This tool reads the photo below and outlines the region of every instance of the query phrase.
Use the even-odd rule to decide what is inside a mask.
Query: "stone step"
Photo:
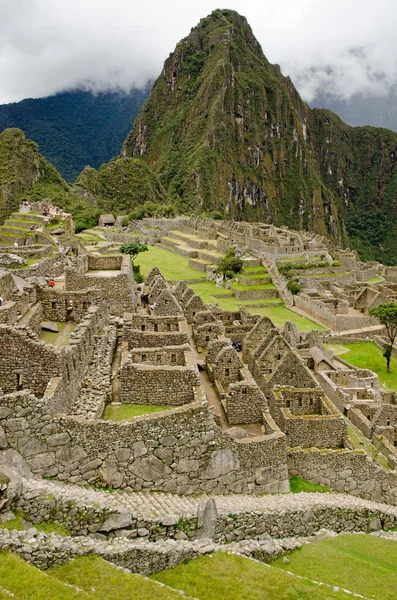
[[[156,244],[156,247],[159,247],[164,249],[178,254],[189,258],[193,258],[197,257],[197,250],[188,249],[184,249],[178,246],[172,247],[168,247],[160,243],[161,244]]]
[[[208,496],[204,495],[199,497],[187,496],[180,496],[175,494],[134,492],[130,493],[121,491],[109,492],[102,491],[91,488],[67,484],[57,481],[24,479],[24,495],[28,497],[32,495],[45,498],[52,497],[81,504],[97,506],[118,512],[130,512],[134,515],[148,520],[169,515],[175,515],[181,517],[196,517],[199,506]],[[295,494],[278,494],[261,496],[237,495],[211,496],[215,500],[217,508],[219,514],[238,514],[250,512],[273,513],[294,512],[312,507],[323,507],[324,509],[332,507],[347,508],[361,508],[371,510],[378,510],[397,518],[397,507],[338,493],[302,493]]]

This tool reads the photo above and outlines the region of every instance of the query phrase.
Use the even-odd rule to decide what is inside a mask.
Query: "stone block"
[[[208,467],[201,476],[201,479],[216,479],[234,470],[238,471],[240,469],[240,465],[238,456],[231,448],[226,448],[224,449],[212,451],[210,462]]]
[[[136,460],[135,462],[131,464],[130,469],[136,476],[145,481],[149,482],[156,481],[171,473],[171,469],[155,456],[149,456],[148,458],[144,458]]]
[[[121,513],[114,514],[107,518],[103,524],[99,527],[99,531],[103,531],[107,532],[128,527],[132,524],[132,518],[130,513],[125,512]]]

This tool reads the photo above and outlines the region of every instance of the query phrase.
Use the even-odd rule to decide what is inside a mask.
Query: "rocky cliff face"
[[[122,157],[139,157],[153,167],[173,201],[191,211],[221,210],[226,218],[266,221],[295,228],[304,228],[332,236],[359,249],[364,257],[397,262],[397,250],[391,247],[390,232],[397,232],[395,198],[396,184],[394,170],[397,157],[397,135],[386,130],[371,128],[350,128],[328,110],[312,110],[301,99],[289,78],[283,77],[278,66],[268,63],[245,18],[232,11],[217,10],[199,23],[166,60],[163,70],[123,146]]]

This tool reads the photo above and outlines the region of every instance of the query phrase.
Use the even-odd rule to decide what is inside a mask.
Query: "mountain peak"
[[[300,97],[291,80],[283,76],[279,67],[268,62],[246,19],[233,10],[216,10],[203,20],[180,42],[165,62],[163,70],[123,146],[122,156],[141,158],[158,173],[162,184],[174,203],[185,211],[221,211],[226,219],[262,221],[332,236],[342,242],[352,241],[366,259],[379,259],[383,262],[397,261],[393,238],[397,233],[397,209],[393,200],[397,195],[397,179],[393,172],[397,159],[397,136],[391,132],[351,128],[329,112],[311,109]],[[385,215],[390,228],[383,227]]]

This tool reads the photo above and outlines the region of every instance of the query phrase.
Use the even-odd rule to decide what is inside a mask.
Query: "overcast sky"
[[[238,1],[230,0],[225,4],[207,0],[191,3],[186,0],[0,0],[0,103],[17,101],[27,97],[39,97],[78,87],[99,90],[137,86],[158,75],[165,59],[181,38],[186,36],[199,20],[216,8],[232,8],[246,16],[268,59],[281,65],[284,74],[290,75],[304,98],[309,102],[318,91],[328,90],[346,98],[356,92],[367,94],[385,93],[397,80],[396,26],[397,22],[397,0],[254,0]]]

